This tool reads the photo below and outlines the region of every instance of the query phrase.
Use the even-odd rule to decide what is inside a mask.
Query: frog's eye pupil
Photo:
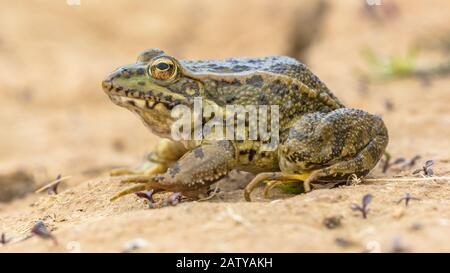
[[[168,64],[164,62],[161,62],[157,64],[156,67],[159,70],[164,71],[169,69],[170,68],[169,64]]]
[[[150,65],[148,69],[149,71],[149,75],[153,78],[157,80],[161,80],[164,81],[172,79],[177,75],[177,68],[175,64],[172,60],[168,59],[159,59],[154,62]]]

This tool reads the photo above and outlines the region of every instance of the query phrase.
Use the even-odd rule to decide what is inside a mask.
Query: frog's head
[[[118,105],[126,108],[139,115],[146,125],[155,133],[161,136],[168,136],[173,119],[171,116],[171,110],[178,105],[184,105],[191,106],[193,102],[194,97],[202,96],[203,92],[203,85],[201,81],[185,75],[185,68],[183,68],[179,61],[158,49],[150,49],[140,54],[136,63],[120,67],[106,78],[102,84],[103,89],[113,102]]]

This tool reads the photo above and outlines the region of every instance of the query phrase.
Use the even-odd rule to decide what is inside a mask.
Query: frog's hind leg
[[[312,182],[323,182],[336,184],[338,180],[354,174],[358,176],[366,175],[369,171],[373,169],[383,154],[388,143],[388,134],[386,126],[380,117],[357,109],[341,108],[328,113],[317,113],[303,116],[289,131],[289,136],[280,147],[280,169],[286,173],[303,173],[307,171],[312,173],[304,180],[305,190],[310,191]]]
[[[387,141],[383,137],[381,138],[375,137],[358,153],[353,158],[346,160],[341,161],[334,164],[325,168],[313,171],[310,176],[306,179],[305,183],[311,184],[309,183],[319,180],[323,177],[334,177],[332,176],[348,177],[354,174],[358,176],[365,176],[377,163],[383,154],[385,146]]]
[[[168,139],[162,139],[156,146],[153,151],[148,157],[148,162],[143,163],[142,165],[137,168],[125,168],[115,169],[110,172],[110,176],[134,175],[138,175],[149,176],[166,172],[169,167],[173,163],[177,160],[187,152],[187,150],[181,143],[172,141]]]

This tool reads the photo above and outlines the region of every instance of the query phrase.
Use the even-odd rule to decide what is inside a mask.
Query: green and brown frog
[[[281,56],[254,58],[236,58],[198,61],[178,60],[158,49],[150,49],[140,54],[136,63],[120,67],[103,81],[103,89],[113,102],[134,112],[153,133],[163,138],[148,158],[155,164],[143,171],[115,170],[112,175],[131,175],[122,179],[122,183],[133,183],[137,184],[116,194],[112,199],[131,193],[145,190],[179,192],[185,197],[194,199],[205,197],[213,184],[235,169],[251,172],[257,174],[245,189],[245,199],[250,201],[250,194],[254,187],[263,181],[269,181],[266,188],[298,181],[306,191],[323,182],[344,179],[353,175],[364,176],[375,166],[383,154],[388,143],[388,132],[381,118],[361,110],[346,108],[331,92],[324,83],[303,64],[292,58]],[[277,105],[279,109],[279,145],[274,150],[261,149],[263,140],[196,140],[174,141],[171,137],[171,126],[175,121],[170,111],[180,104],[192,108],[195,97],[199,98],[207,104],[222,108],[229,104],[244,105]]]

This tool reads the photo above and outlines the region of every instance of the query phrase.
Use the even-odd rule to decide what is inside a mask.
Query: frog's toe
[[[250,196],[255,187],[264,181],[268,179],[273,180],[277,178],[280,174],[281,173],[273,172],[267,172],[263,173],[260,173],[254,177],[250,183],[245,187],[244,192],[244,196],[245,200],[250,202],[251,201],[251,197]]]
[[[163,190],[163,189],[162,185],[158,182],[158,177],[156,176],[133,176],[129,177],[126,177],[120,180],[120,183],[123,184],[134,183],[138,183],[138,184],[125,189],[117,193],[110,198],[110,201],[113,201],[123,196],[141,191],[146,190]]]
[[[302,183],[304,192],[308,192],[311,191],[311,186],[310,184],[317,179],[315,172],[311,172],[313,173],[309,173],[290,175],[282,175],[278,178],[277,179],[279,180],[273,180],[268,182],[264,190],[264,198],[269,198],[269,194],[270,192],[273,188],[278,186],[289,185],[293,183]]]
[[[272,172],[268,173],[261,173],[256,176],[246,187],[244,191],[244,196],[247,201],[251,201],[250,195],[254,188],[265,180],[270,180],[264,190],[264,197],[268,196],[271,189],[277,186],[290,183],[295,182],[303,183],[303,185],[305,192],[311,191],[311,187],[310,183],[316,179],[317,179],[317,174],[316,172],[297,174],[284,174],[280,172]]]
[[[163,173],[167,170],[168,166],[164,164],[154,163],[147,162],[138,168],[134,169],[135,168],[125,168],[113,169],[110,173],[111,176],[136,175],[141,175],[150,176]]]
[[[146,189],[146,186],[144,185],[138,184],[140,185],[135,185],[126,189],[123,190],[113,195],[110,199],[110,201],[114,201],[123,196],[134,193],[142,191]]]
[[[136,174],[136,171],[132,169],[128,168],[117,168],[119,169],[114,169],[110,171],[110,176],[119,176],[128,175],[132,175]]]
[[[157,184],[157,180],[158,180],[157,176],[138,175],[133,175],[131,176],[126,176],[123,178],[121,178],[119,182],[122,184],[136,183],[143,184]]]
[[[316,179],[315,176],[315,172],[306,172],[308,173],[297,174],[283,175],[281,178],[281,179],[286,180],[303,183],[304,190],[305,192],[309,192],[311,191],[311,187],[310,183]]]
[[[272,189],[277,186],[282,185],[284,181],[274,180],[270,180],[272,181],[269,181],[264,189],[263,196],[264,194],[264,198],[268,199],[269,198],[269,194]]]

